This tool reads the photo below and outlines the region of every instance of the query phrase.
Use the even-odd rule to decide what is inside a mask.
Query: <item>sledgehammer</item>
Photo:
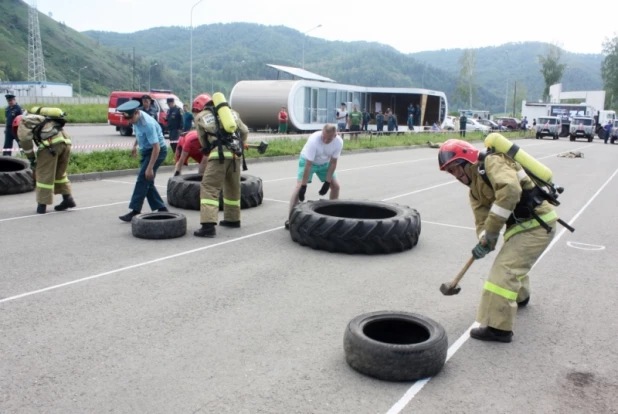
[[[472,255],[463,268],[456,277],[450,284],[444,283],[440,286],[440,290],[442,294],[447,296],[456,295],[461,291],[461,287],[458,284],[472,264],[475,259]]]

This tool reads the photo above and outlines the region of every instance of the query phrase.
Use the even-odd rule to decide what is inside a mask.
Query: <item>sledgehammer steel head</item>
[[[456,295],[461,291],[461,287],[457,285],[451,288],[451,287],[450,283],[444,283],[440,286],[440,290],[442,294],[447,296]]]

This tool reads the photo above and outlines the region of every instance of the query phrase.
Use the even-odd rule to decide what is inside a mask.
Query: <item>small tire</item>
[[[316,250],[321,250],[351,254],[387,254],[409,250],[416,246],[421,232],[421,221],[419,212],[413,208],[392,203],[354,200],[317,200],[298,204],[292,211],[289,221],[289,229],[292,240],[304,246],[308,246]]]
[[[0,195],[7,195],[24,193],[34,191],[35,189],[35,183],[29,162],[19,158],[7,156],[0,156]]]
[[[165,212],[154,212],[137,215],[131,221],[132,227],[132,233],[134,237],[145,239],[154,239],[152,240],[179,238],[185,235],[187,230],[187,221],[185,216],[179,213]]]
[[[434,376],[441,371],[446,361],[448,346],[448,338],[445,330],[441,325],[429,318],[418,314],[403,312],[380,311],[364,314],[356,317],[350,321],[345,331],[343,344],[347,364],[356,371],[374,378],[387,381],[414,381]]]
[[[200,210],[200,185],[202,178],[202,174],[188,174],[175,177],[171,177],[168,181],[167,190],[167,198],[168,204],[174,207],[191,210]],[[251,208],[259,206],[263,200],[263,186],[261,178],[246,174],[241,174],[241,209]],[[219,210],[222,211],[224,206],[222,193],[221,191],[219,199]]]

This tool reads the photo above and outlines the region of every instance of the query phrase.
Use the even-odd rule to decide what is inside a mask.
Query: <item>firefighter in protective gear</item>
[[[441,171],[446,171],[470,188],[469,199],[474,216],[478,242],[471,252],[477,261],[495,250],[500,231],[506,225],[503,244],[493,264],[483,290],[476,320],[481,326],[470,331],[471,338],[488,341],[511,342],[517,309],[528,304],[530,297],[530,290],[528,273],[536,261],[549,245],[554,236],[558,217],[554,207],[545,200],[533,207],[534,211],[548,227],[543,229],[541,222],[533,218],[527,203],[529,191],[536,187],[520,164],[501,153],[494,153],[483,158],[479,156],[479,151],[469,143],[461,140],[453,139],[444,142],[439,151],[439,166]]]
[[[201,197],[200,214],[201,228],[195,231],[194,235],[198,237],[215,237],[216,233],[215,226],[218,220],[219,196],[223,188],[224,219],[218,223],[222,226],[236,228],[240,227],[241,212],[240,207],[240,192],[241,158],[228,147],[224,145],[224,137],[229,138],[220,117],[216,115],[217,109],[211,96],[207,94],[201,94],[194,99],[191,110],[195,113],[195,123],[203,153],[208,155],[208,162],[201,183],[200,199]],[[242,150],[248,137],[248,129],[241,119],[238,113],[230,108],[231,114],[237,126],[237,131],[240,135],[239,145]]]
[[[71,149],[70,135],[63,129],[65,121],[62,117],[49,118],[35,113],[41,108],[32,108],[33,113],[21,117],[16,133],[24,153],[30,161],[31,167],[35,173],[36,181],[36,199],[38,204],[37,209],[37,214],[46,214],[46,206],[54,203],[54,194],[62,194],[63,201],[53,208],[57,211],[63,211],[77,206],[71,194],[71,185],[66,172],[69,161]],[[33,148],[36,143],[37,149]]]

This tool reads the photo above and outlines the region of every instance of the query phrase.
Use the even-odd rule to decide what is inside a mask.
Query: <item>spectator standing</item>
[[[185,103],[183,106],[183,132],[187,132],[191,130],[192,126],[193,119],[193,115],[191,111],[188,110],[188,107]]]
[[[288,129],[288,115],[286,111],[285,107],[281,107],[281,109],[278,115],[279,129],[278,133],[282,134],[286,134]]]
[[[12,128],[13,122],[17,117],[23,114],[23,109],[17,104],[15,95],[11,94],[6,94],[5,97],[7,101],[8,105],[5,109],[5,118],[6,120],[4,148],[3,155],[6,156],[10,156],[13,152],[10,150],[13,146],[13,141],[19,142],[17,137]]]
[[[346,105],[345,103],[341,103],[341,108],[336,111],[336,116],[338,131],[340,132],[344,132],[346,128],[347,120],[348,115]]]
[[[167,103],[169,108],[167,112],[167,125],[169,134],[170,144],[173,152],[177,151],[176,150],[177,144],[181,131],[182,133],[183,124],[182,115],[178,106],[177,108],[174,98],[168,96]]]

